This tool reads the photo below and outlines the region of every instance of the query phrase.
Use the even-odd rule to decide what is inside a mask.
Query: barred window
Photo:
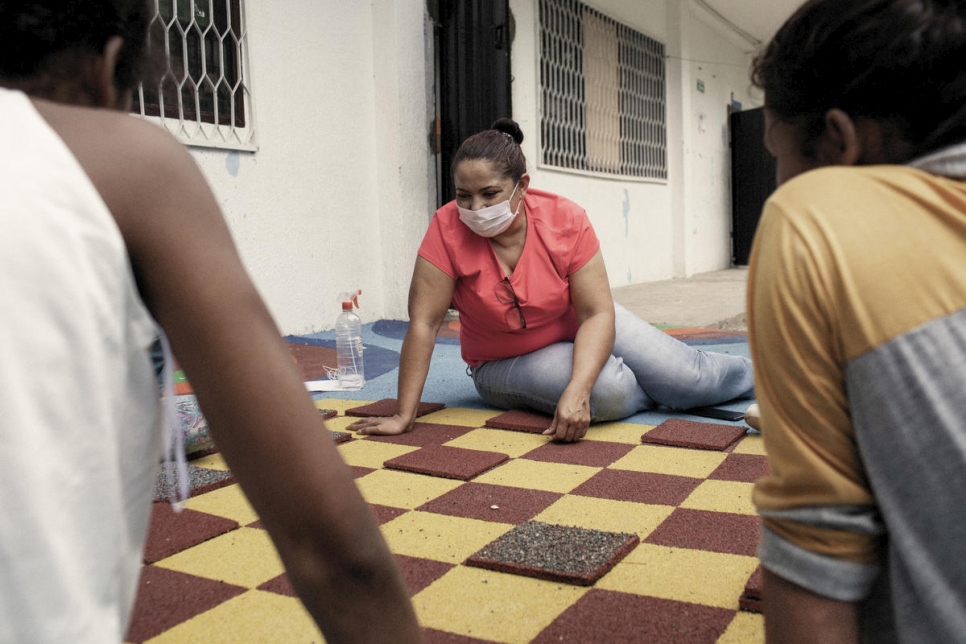
[[[254,150],[251,101],[246,75],[246,33],[240,0],[154,0],[155,14],[150,25],[150,47],[162,49],[151,51],[152,57],[165,61],[157,80],[143,82],[135,94],[132,111],[148,117],[157,117],[163,126],[190,145]]]
[[[663,44],[612,19],[576,0],[539,0],[539,15],[541,41],[540,64],[541,102],[541,159],[545,165],[604,174],[651,179],[667,179],[666,90],[665,48]]]

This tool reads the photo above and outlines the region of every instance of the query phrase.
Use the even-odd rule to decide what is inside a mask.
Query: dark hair
[[[119,36],[124,40],[114,77],[118,88],[125,91],[136,87],[145,65],[148,24],[153,14],[146,0],[0,0],[0,77],[17,81],[48,75],[59,76],[90,56],[101,54],[107,41],[114,36]]]
[[[824,116],[830,108],[839,108],[854,118],[869,118],[881,121],[905,144],[905,157],[917,156],[966,139],[966,3],[961,0],[809,0],[794,13],[752,63],[752,82],[765,92],[765,104],[780,118],[797,125],[805,155],[813,155],[815,142],[824,129]],[[909,158],[889,159],[899,163]]]
[[[508,118],[500,118],[492,124],[490,128],[470,136],[459,147],[452,160],[451,171],[455,171],[458,164],[465,160],[484,159],[492,163],[502,176],[517,181],[527,172],[526,160],[520,146],[524,138],[522,131],[516,122]]]

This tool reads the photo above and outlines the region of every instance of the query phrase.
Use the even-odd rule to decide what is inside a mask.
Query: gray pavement
[[[612,289],[614,300],[652,324],[732,330],[746,330],[745,302],[747,267],[737,267],[695,275],[688,278],[679,278],[621,287]]]

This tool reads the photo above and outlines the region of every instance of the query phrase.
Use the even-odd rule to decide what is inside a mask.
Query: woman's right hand
[[[348,425],[347,429],[355,432],[361,435],[397,435],[406,433],[412,430],[414,426],[414,422],[397,414],[390,417],[377,417],[361,418]]]

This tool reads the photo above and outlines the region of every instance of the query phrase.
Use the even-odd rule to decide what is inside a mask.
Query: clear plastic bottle
[[[361,335],[361,319],[353,312],[353,306],[358,307],[358,296],[361,291],[340,294],[342,312],[338,317],[336,323],[336,343],[338,367],[338,378],[341,390],[358,390],[362,388],[365,381],[364,375],[363,346]]]

